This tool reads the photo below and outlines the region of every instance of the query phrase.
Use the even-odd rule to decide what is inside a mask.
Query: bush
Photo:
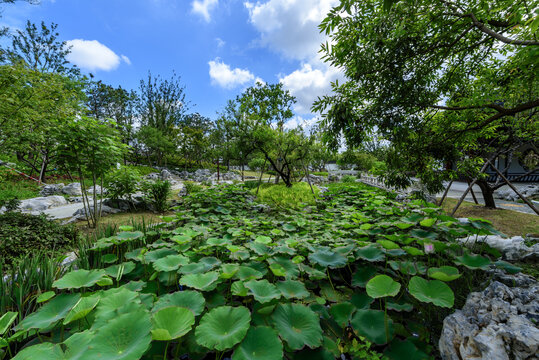
[[[342,177],[341,182],[346,183],[352,183],[356,182],[356,177],[351,175],[346,175]]]
[[[264,165],[266,163],[265,159],[261,158],[253,158],[252,160],[248,162],[248,166],[250,170],[255,171],[260,171],[260,170]]]
[[[154,182],[145,182],[142,187],[146,200],[153,206],[155,211],[162,213],[168,209],[167,200],[170,194],[171,190],[171,186],[170,182],[158,180]]]
[[[3,261],[6,265],[10,265],[18,259],[34,254],[41,250],[45,250],[53,252],[62,251],[72,246],[77,239],[78,235],[77,229],[73,226],[62,226],[48,219],[43,215],[38,216],[13,212],[9,212],[0,215],[0,252]]]
[[[315,195],[312,194],[310,186],[304,182],[296,183],[291,187],[287,187],[283,184],[261,184],[258,194],[258,197],[260,201],[273,205],[282,206],[288,208],[298,208],[303,204],[315,204],[317,196],[320,190],[316,187],[312,186],[315,191]],[[256,191],[256,186],[252,191],[253,195]]]
[[[122,167],[114,171],[107,176],[106,181],[106,185],[108,192],[109,197],[114,200],[118,200],[126,198],[131,200],[131,195],[137,191],[138,187],[138,183],[141,179],[141,175],[136,168],[128,167]]]
[[[203,188],[203,186],[191,181],[186,181],[183,183],[187,194],[190,194],[198,192],[202,190]]]
[[[138,172],[140,176],[145,176],[151,173],[155,173],[160,171],[150,166],[144,165],[126,165],[128,166],[124,166],[121,168],[126,168],[137,171]]]

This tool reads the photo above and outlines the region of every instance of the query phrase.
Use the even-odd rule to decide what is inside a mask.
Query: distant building
[[[516,151],[511,160],[510,166],[505,170],[509,161],[507,156],[500,156],[495,159],[494,164],[499,171],[504,171],[504,176],[511,182],[539,182],[539,170],[536,170],[532,173],[525,176],[523,175],[528,173],[534,166],[536,169],[539,164],[539,152],[538,147],[532,144],[522,146]],[[495,182],[498,175],[492,166],[489,166],[485,172],[489,175],[488,182]]]

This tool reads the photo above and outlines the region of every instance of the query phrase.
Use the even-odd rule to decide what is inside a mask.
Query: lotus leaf
[[[156,260],[153,264],[154,269],[158,271],[168,272],[177,270],[180,266],[189,264],[189,258],[182,255],[169,255],[165,257]]]
[[[87,270],[82,269],[69,272],[61,278],[57,280],[53,283],[53,287],[60,289],[76,289],[94,286],[96,283],[106,276],[104,270]]]
[[[454,280],[460,277],[461,277],[462,274],[460,274],[457,268],[450,266],[441,266],[443,267],[436,268],[436,267],[428,269],[428,276],[434,279],[440,280],[446,282]]]
[[[214,271],[213,271],[202,274],[190,274],[182,276],[180,280],[180,284],[186,286],[194,288],[198,290],[205,291],[210,291],[214,289],[218,283],[219,277],[219,273]]]
[[[413,276],[410,281],[408,287],[410,294],[422,302],[432,303],[437,306],[451,308],[454,303],[454,294],[450,287],[442,281],[436,280],[429,281],[417,276]]]
[[[99,295],[91,295],[93,296],[84,297],[80,299],[77,303],[70,311],[67,315],[63,322],[64,325],[68,324],[72,322],[83,318],[87,316],[96,306],[100,300]]]
[[[338,324],[343,328],[347,326],[353,314],[356,310],[356,307],[352,303],[346,302],[341,303],[332,305],[329,311],[331,315]]]
[[[391,319],[385,319],[384,311],[370,310],[358,310],[352,318],[351,322],[352,326],[357,333],[370,341],[380,345],[387,343],[392,338],[394,330],[393,329],[393,323]],[[387,324],[387,335],[389,338],[386,337],[386,322]]]
[[[267,245],[271,244],[273,240],[272,239],[272,238],[268,236],[258,235],[254,240],[255,242]]]
[[[231,288],[232,294],[237,295],[235,296],[240,296],[244,297],[248,295],[249,289],[248,289],[244,286],[244,282],[240,281],[234,281],[236,282],[232,283]]]
[[[268,281],[264,279],[262,280],[251,280],[243,284],[247,288],[257,301],[263,304],[269,302],[274,299],[277,299],[281,297],[281,293],[276,286],[268,282]]]
[[[27,316],[16,326],[16,330],[44,329],[64,318],[80,299],[80,294],[60,294],[51,300],[38,310],[35,312]]]
[[[360,291],[358,291],[353,294],[350,301],[357,309],[360,309],[369,308],[369,305],[375,300],[369,296],[364,292]]]
[[[500,260],[495,262],[496,267],[500,268],[504,270],[510,274],[515,274],[521,271],[523,269],[519,267],[511,264],[507,262]]]
[[[234,277],[239,280],[244,281],[254,279],[259,279],[263,277],[263,274],[260,272],[247,266],[240,266],[238,272],[236,273]]]
[[[293,298],[302,299],[308,297],[310,294],[303,283],[299,281],[289,280],[281,281],[276,284],[277,288],[285,298],[289,299]]]
[[[473,255],[466,253],[465,254],[461,256],[456,258],[457,259],[456,263],[461,264],[469,268],[470,269],[486,269],[491,263],[491,261],[487,258],[480,255]]]
[[[201,318],[200,322],[195,331],[196,341],[197,343],[210,349],[215,349],[219,351],[223,351],[231,348],[243,340],[250,326],[251,317],[248,309],[242,306],[238,307],[222,306],[208,312]]]
[[[113,277],[119,280],[122,276],[130,273],[134,270],[136,266],[134,262],[130,261],[126,262],[124,262],[120,264],[110,266],[105,269],[106,275]],[[99,286],[99,281],[98,284]]]
[[[199,262],[197,263],[191,263],[181,267],[178,271],[181,274],[200,274],[205,272],[209,270],[207,265],[203,263]]]
[[[220,277],[223,279],[229,279],[233,277],[238,271],[239,269],[239,265],[237,264],[224,264],[222,265],[221,266],[221,272]]]
[[[246,336],[233,353],[232,360],[268,360],[283,359],[283,345],[276,332],[276,331],[269,327],[263,326],[258,327],[251,327]]]
[[[151,342],[151,337],[150,332],[152,328],[149,313],[141,309],[117,316],[96,330],[96,334],[93,338],[90,345],[83,358],[88,359],[113,360],[131,360],[140,359],[148,348]]]
[[[296,227],[294,225],[290,224],[284,224],[283,226],[283,230],[289,232],[291,232],[296,231]]]
[[[230,244],[230,242],[223,238],[217,238],[211,237],[213,238],[208,238],[206,241],[207,244],[211,246],[224,246]]]
[[[161,309],[166,307],[173,306],[184,307],[190,309],[194,314],[196,316],[200,315],[203,312],[205,304],[205,300],[203,296],[200,292],[189,290],[185,290],[164,295],[160,297],[154,305],[152,311],[154,312]]]
[[[115,238],[121,242],[123,242],[132,241],[143,237],[144,235],[143,233],[139,231],[134,231],[136,232],[121,232],[118,234],[117,234]]]
[[[47,301],[53,298],[56,294],[54,291],[47,291],[47,292],[40,294],[36,299],[36,303],[42,303]]]
[[[383,261],[384,259],[384,253],[378,248],[374,246],[370,245],[369,246],[363,247],[357,250],[356,251],[356,255],[360,258],[367,261],[372,262]]]
[[[169,341],[181,337],[190,331],[195,322],[195,316],[191,310],[183,307],[172,306],[163,308],[154,313],[152,317],[153,329],[151,332],[152,336],[152,339],[160,341]]]
[[[310,254],[309,255],[309,260],[314,263],[318,264],[325,268],[329,267],[333,269],[344,267],[347,263],[347,258],[339,253],[327,250],[319,250]]]
[[[358,266],[356,271],[352,276],[352,286],[357,287],[365,287],[368,281],[376,274],[377,270],[376,268],[369,266]]]
[[[289,347],[293,350],[298,350],[302,348],[306,345],[312,348],[320,346],[322,342],[322,330],[320,326],[319,316],[306,306],[298,304],[279,304],[272,315],[272,319],[281,338],[286,341]]]
[[[384,353],[385,356],[392,360],[425,360],[430,358],[428,355],[418,349],[411,341],[407,340],[400,340],[394,339]]]
[[[30,346],[20,351],[12,360],[65,360],[65,356],[59,344],[45,343],[36,345]]]
[[[17,312],[7,312],[1,316],[0,319],[0,335],[2,335],[6,333],[8,329],[9,329],[15,320],[17,318],[18,314]]]
[[[118,256],[115,254],[106,254],[101,257],[101,260],[106,264],[108,264],[116,262],[118,260]]]
[[[396,296],[401,288],[401,285],[390,277],[386,275],[377,275],[370,280],[366,285],[366,291],[368,295],[372,298],[378,298],[390,296]]]

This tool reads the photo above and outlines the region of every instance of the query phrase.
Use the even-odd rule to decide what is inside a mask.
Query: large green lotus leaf
[[[174,255],[178,253],[173,250],[168,248],[163,248],[159,249],[147,252],[144,256],[144,258],[147,262],[151,262],[152,263],[156,261],[161,258],[163,258],[169,255]]]
[[[154,269],[158,271],[168,272],[178,270],[180,266],[189,264],[189,260],[186,256],[180,255],[169,255],[165,257],[157,260],[153,264]]]
[[[372,298],[378,298],[390,296],[396,296],[400,290],[401,285],[390,277],[386,275],[377,275],[370,280],[366,285],[366,291],[368,295]]]
[[[294,225],[290,224],[284,224],[283,226],[283,230],[289,232],[291,232],[296,231],[296,227]]]
[[[118,234],[117,234],[115,238],[121,243],[126,242],[132,241],[143,237],[144,235],[143,233],[139,231],[134,231],[136,232],[121,232]]]
[[[118,259],[118,255],[116,254],[106,254],[101,257],[101,260],[106,264],[110,264],[116,262]]]
[[[373,277],[374,277],[377,272],[376,268],[372,266],[358,266],[355,273],[352,276],[352,286],[357,287],[365,287],[368,281]]]
[[[426,218],[420,221],[420,225],[424,227],[431,227],[436,223],[436,219],[434,218]]]
[[[274,263],[270,265],[269,268],[275,276],[280,277],[285,277],[286,275],[286,270],[281,264],[277,263]]]
[[[410,232],[410,235],[419,239],[425,239],[436,240],[438,236],[439,235],[435,232],[429,231],[422,229],[416,229],[418,228],[414,229]]]
[[[251,327],[243,341],[236,347],[231,360],[274,360],[283,358],[283,345],[275,330],[269,327],[263,326],[258,327]]]
[[[388,359],[393,360],[423,360],[430,359],[428,355],[418,349],[411,341],[407,340],[400,340],[394,339],[384,352],[384,354]]]
[[[450,266],[443,266],[436,268],[438,267],[429,268],[428,271],[428,276],[434,279],[440,280],[446,282],[454,280],[460,277],[461,277],[462,274],[460,274],[457,268]]]
[[[80,299],[80,294],[60,294],[47,303],[37,311],[27,316],[16,326],[16,330],[43,329],[48,327],[58,321],[64,318]]]
[[[182,276],[179,283],[182,285],[197,289],[203,291],[209,291],[214,290],[219,282],[219,273],[215,271],[211,271],[203,274],[190,274]]]
[[[309,279],[314,280],[320,280],[328,278],[326,273],[319,270],[306,265],[301,264],[301,270],[307,274]]]
[[[297,264],[293,262],[293,261],[286,257],[280,256],[275,256],[267,260],[271,267],[272,265],[277,264],[283,267],[285,272],[284,278],[288,279],[294,279],[298,277],[300,272]]]
[[[262,235],[258,235],[254,240],[255,242],[267,245],[271,244],[273,240],[272,239],[271,237]]]
[[[6,313],[1,316],[3,317],[0,317],[0,335],[2,335],[7,332],[7,331],[11,326],[15,320],[17,318],[18,314],[17,312],[6,312]]]
[[[422,302],[432,303],[437,306],[451,308],[454,303],[454,294],[450,287],[442,281],[436,280],[429,281],[417,276],[413,276],[410,281],[408,287],[410,294]]]
[[[467,253],[465,253],[465,254],[459,257],[457,257],[455,262],[458,264],[462,264],[470,269],[484,269],[488,267],[491,263],[491,261],[487,258],[480,255],[471,255]]]
[[[68,324],[72,322],[83,318],[87,316],[96,306],[100,300],[99,294],[95,294],[90,296],[81,298],[77,303],[70,311],[67,315],[63,322],[64,325]]]
[[[293,350],[298,350],[302,348],[306,345],[312,348],[320,346],[322,342],[322,331],[320,324],[319,315],[314,312],[306,306],[298,304],[279,304],[272,315],[272,319],[281,338],[286,341],[289,347]]]
[[[237,264],[222,264],[221,267],[221,272],[220,277],[223,279],[229,279],[233,277],[238,271],[239,269],[239,265]]]
[[[515,274],[521,271],[523,269],[522,268],[501,260],[499,260],[495,262],[496,267],[500,268],[504,270],[510,274]],[[0,333],[1,335],[1,331]]]
[[[36,299],[36,303],[42,303],[47,301],[54,297],[57,294],[53,291],[48,291],[39,295]],[[1,331],[0,333],[1,335]]]
[[[386,323],[385,316],[383,311],[368,309],[370,310],[358,310],[352,318],[351,323],[354,330],[360,335],[365,337],[370,341],[380,345],[387,343],[393,336],[394,329],[392,320],[388,318],[387,321],[387,333],[388,337],[386,337]]]
[[[59,344],[45,343],[41,343],[43,344],[34,345],[26,348],[20,351],[12,360],[65,360],[66,358]]]
[[[63,342],[66,347],[65,353],[68,360],[76,360],[85,359],[85,354],[95,334],[94,331],[86,330],[81,332],[76,332]]]
[[[87,270],[81,269],[69,272],[61,278],[57,280],[53,283],[53,287],[60,289],[76,289],[89,287],[93,286],[102,279],[105,275],[105,271],[101,269],[97,270]]]
[[[261,256],[267,255],[271,255],[273,252],[272,248],[264,244],[255,242],[251,242],[246,245],[248,248],[252,250],[257,254]]]
[[[244,286],[244,282],[240,281],[236,281],[232,283],[231,287],[231,291],[233,295],[240,296],[244,297],[248,295],[249,289],[248,289]]]
[[[370,262],[374,262],[383,261],[384,259],[384,254],[382,250],[374,246],[370,245],[358,249],[356,252],[357,257],[361,259],[366,260]]]
[[[329,311],[332,316],[337,323],[343,328],[347,326],[354,312],[356,311],[356,307],[351,303],[347,302],[332,305]]]
[[[134,309],[137,309],[142,306],[139,294],[124,287],[121,287],[108,290],[101,293],[100,300],[95,312],[95,320],[92,326],[94,329],[98,329],[110,320],[121,314],[126,313]]]
[[[409,312],[413,310],[413,305],[409,303],[407,303],[403,301],[395,302],[389,299],[386,303],[387,309],[393,310],[399,312],[404,311]]]
[[[374,301],[374,299],[367,295],[365,292],[361,291],[356,291],[352,296],[350,302],[358,309],[362,309],[369,308],[370,304]]]
[[[274,299],[277,299],[281,297],[281,293],[276,286],[268,282],[269,281],[264,279],[262,280],[251,280],[244,283],[245,287],[250,290],[250,292],[259,303],[265,303],[269,302]]]
[[[234,277],[235,278],[241,281],[243,281],[255,279],[259,279],[263,277],[262,273],[252,268],[245,266],[240,266],[238,271],[237,272]]]
[[[215,268],[221,265],[221,261],[218,258],[214,257],[204,257],[199,260],[199,262],[205,265],[208,270],[214,269]]]
[[[391,250],[400,249],[400,246],[394,242],[389,240],[378,240],[377,243],[379,243],[383,248],[387,250]]]
[[[394,223],[394,226],[398,227],[399,229],[404,230],[414,226],[416,224],[412,223],[398,222],[400,223]]]
[[[302,282],[293,280],[287,280],[285,281],[281,281],[276,284],[277,288],[285,298],[289,299],[293,298],[302,299],[307,297],[311,294],[309,292],[305,287],[305,286]]]
[[[206,240],[206,244],[210,246],[225,246],[231,243],[227,240],[223,238],[217,238],[211,237],[213,238],[209,238]]]
[[[231,348],[243,340],[250,326],[251,316],[249,311],[246,307],[240,306],[241,307],[222,306],[205,313],[195,331],[196,340],[198,344],[202,345],[210,349],[215,349],[219,351],[223,351]]]
[[[164,295],[160,297],[154,305],[152,311],[154,312],[161,309],[166,307],[173,306],[185,307],[191,310],[194,314],[196,316],[200,315],[203,312],[205,304],[205,299],[203,295],[199,292],[190,290],[184,290],[186,291],[181,291]]]
[[[183,266],[177,271],[181,274],[200,274],[205,272],[209,270],[207,265],[203,263],[199,262],[197,263],[191,263]]]
[[[344,267],[347,263],[347,258],[339,253],[327,250],[319,250],[310,254],[309,254],[308,258],[312,263],[316,263],[320,265],[325,268],[329,267],[333,269]]]
[[[106,323],[97,330],[86,353],[81,359],[119,360],[133,360],[140,359],[148,348],[151,342],[151,337],[150,332],[152,328],[149,313],[141,309],[117,316]]]
[[[153,340],[164,341],[169,341],[181,337],[190,331],[195,322],[195,317],[193,313],[189,308],[173,306],[163,308],[154,313],[152,318],[153,330],[151,331]]]
[[[130,273],[135,269],[136,265],[134,262],[130,261],[126,262],[124,262],[120,264],[110,266],[105,269],[106,275],[115,278],[119,280],[122,276]]]

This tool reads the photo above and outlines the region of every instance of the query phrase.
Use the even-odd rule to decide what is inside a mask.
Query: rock
[[[98,195],[102,194],[106,194],[107,193],[107,189],[105,188],[101,188],[101,186],[100,185],[96,185],[95,188],[93,187],[88,188],[87,191],[88,194],[94,194],[94,190]]]
[[[508,238],[496,235],[490,235],[486,236],[481,236],[456,239],[467,246],[471,246],[477,242],[481,243],[485,243],[501,252],[506,260],[513,261],[519,260],[522,261],[534,261],[539,259],[539,243],[524,239],[523,237],[519,236]]]
[[[61,264],[61,267],[66,267],[70,265],[75,262],[78,258],[75,252],[70,252],[64,255],[65,257]]]
[[[507,189],[503,189],[497,190],[494,194],[494,198],[501,199],[509,201],[517,201],[521,198],[510,188],[505,188]],[[524,197],[529,198],[535,198],[539,197],[539,185],[527,185],[523,186],[519,186],[517,189]]]
[[[147,174],[144,178],[148,180],[156,180],[160,179],[160,174],[158,173],[149,173],[151,174]]]
[[[159,175],[161,180],[168,180],[172,179],[172,173],[166,169],[163,169]]]
[[[74,196],[81,196],[82,194],[81,184],[77,182],[76,182],[68,184],[64,188],[63,186],[62,192],[67,195]]]
[[[74,197],[69,197],[68,201],[71,203],[79,203],[83,202],[83,200],[82,196],[78,196]]]
[[[61,194],[63,189],[65,185],[62,183],[58,183],[60,184],[53,184],[45,185],[41,188],[40,193],[41,196],[48,196],[52,195]]]
[[[310,174],[308,176],[308,180],[313,184],[317,184],[317,185],[322,183],[325,182],[325,178],[323,176],[319,176]],[[307,178],[306,177],[303,181],[307,182]]]
[[[41,197],[23,200],[21,202],[19,209],[24,212],[33,212],[31,213],[39,212],[55,207],[68,204],[67,200],[63,196],[55,195],[53,196]]]
[[[320,191],[319,194],[321,195],[327,192],[328,190],[329,192],[329,188],[328,187],[324,187],[320,186],[318,187]]]
[[[469,295],[463,308],[450,315],[444,319],[442,332],[439,342],[439,348],[442,359],[447,360],[459,360],[464,359],[483,360],[536,359],[539,351],[539,329],[534,323],[539,317],[539,283],[535,281],[527,287],[517,287],[511,288],[495,280],[483,292],[474,292]]]
[[[341,181],[342,177],[341,175],[337,174],[329,173],[328,176],[328,181],[333,182],[337,182]]]
[[[102,216],[109,214],[114,214],[120,212],[120,210],[112,208],[108,206],[103,204],[101,208],[101,212]],[[86,220],[86,214],[84,208],[83,208],[76,210],[72,217],[76,217],[79,220]],[[90,212],[93,214],[94,210],[93,206],[90,206]]]

